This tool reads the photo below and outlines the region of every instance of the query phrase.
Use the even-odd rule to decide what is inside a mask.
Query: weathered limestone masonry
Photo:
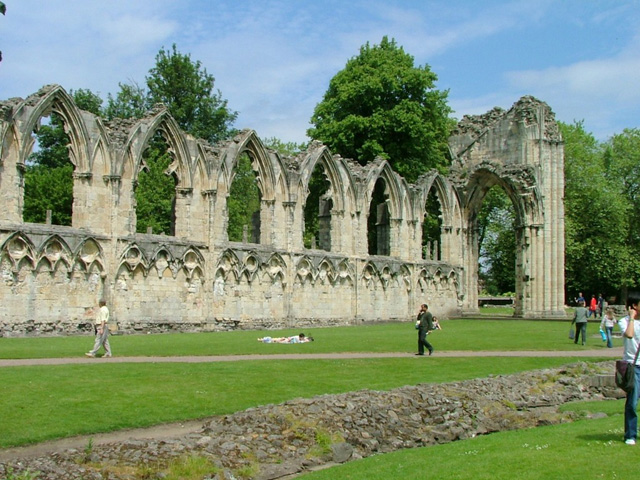
[[[424,300],[441,316],[477,311],[477,212],[488,189],[496,184],[504,188],[516,208],[518,249],[516,315],[524,317],[563,317],[564,281],[563,145],[550,107],[534,98],[524,97],[508,111],[496,109],[483,116],[464,118],[450,141],[454,164],[448,177],[432,170],[411,186],[381,158],[365,167],[335,155],[316,141],[302,154],[290,159],[265,148],[254,131],[245,130],[232,139],[212,146],[183,132],[163,106],[155,107],[145,118],[107,121],[79,109],[63,88],[53,84],[28,97],[0,101],[0,303],[0,336],[84,332],[99,297],[106,298],[122,331],[187,331],[353,324],[411,318]],[[33,130],[53,111],[63,119],[70,140],[69,151],[74,170],[72,227],[23,222],[25,163],[34,146]],[[136,233],[135,189],[144,151],[155,132],[161,132],[174,159],[167,173],[176,179],[175,236]],[[261,193],[260,236],[257,243],[229,243],[227,233],[227,200],[240,156],[249,155]],[[321,212],[324,227],[317,250],[303,248],[304,210],[310,177],[316,167],[321,167],[330,184]],[[442,225],[439,253],[423,258],[422,227],[429,192],[435,192],[440,204]],[[383,206],[389,217],[376,234],[387,241],[384,255],[368,255],[368,217]],[[384,185],[384,203],[371,206],[372,192],[381,181]]]

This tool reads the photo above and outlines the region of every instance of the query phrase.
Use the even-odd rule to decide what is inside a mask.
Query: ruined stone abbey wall
[[[448,177],[431,171],[410,185],[381,158],[365,167],[333,154],[324,146],[314,141],[306,151],[291,159],[265,148],[256,133],[246,129],[230,140],[212,145],[184,133],[163,106],[150,111],[145,118],[107,121],[79,109],[63,88],[50,85],[28,98],[0,101],[0,271],[0,336],[86,332],[98,299],[105,298],[122,331],[184,331],[346,325],[413,318],[420,303],[428,302],[435,315],[448,316],[477,311],[477,234],[474,220],[485,193],[495,184],[504,188],[516,207],[518,248],[516,315],[550,317],[564,315],[563,236],[563,145],[548,105],[526,96],[507,111],[495,110],[484,116],[464,118],[450,142],[454,162]],[[34,147],[33,130],[53,111],[63,119],[70,140],[69,153],[74,170],[72,226],[24,223],[23,219],[24,177],[27,159]],[[143,164],[143,154],[155,132],[161,132],[174,159],[167,173],[176,179],[175,236],[136,233],[135,185]],[[254,242],[229,242],[227,234],[227,200],[240,156],[249,156],[259,185],[261,202],[259,239]],[[304,211],[311,174],[320,165],[330,184],[325,233],[318,248],[303,247]],[[386,240],[385,255],[368,255],[367,232],[373,191],[381,182],[384,186],[384,208],[389,217],[380,234]],[[442,226],[439,248],[422,245],[422,227],[429,192],[434,192],[440,204]]]

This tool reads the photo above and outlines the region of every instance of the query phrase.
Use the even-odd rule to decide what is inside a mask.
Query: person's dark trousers
[[[426,346],[427,350],[431,353],[433,351],[433,347],[427,340],[427,331],[425,330],[420,330],[419,332],[418,345],[418,354],[420,355],[424,355],[424,350]]]
[[[574,343],[578,343],[580,336],[582,337],[582,344],[583,346],[586,342],[586,331],[587,323],[576,323],[576,331]]]

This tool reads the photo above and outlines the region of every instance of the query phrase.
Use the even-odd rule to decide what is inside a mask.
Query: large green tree
[[[136,232],[141,233],[152,232],[158,234],[175,235],[175,216],[176,182],[174,177],[166,173],[172,160],[165,142],[161,135],[157,134],[152,140],[143,157],[144,164],[138,175],[138,180],[136,188]]]
[[[344,68],[333,77],[322,100],[316,107],[311,119],[312,128],[307,131],[309,136],[326,144],[333,152],[356,160],[363,166],[378,156],[386,157],[394,168],[410,182],[414,182],[419,175],[432,168],[444,168],[449,164],[447,143],[452,122],[449,117],[451,110],[447,103],[448,92],[435,89],[437,78],[428,65],[414,66],[414,58],[385,36],[379,45],[372,46],[368,43],[361,47],[359,55],[349,60]]]
[[[193,61],[189,55],[181,54],[174,43],[171,50],[161,49],[156,57],[156,63],[146,78],[146,89],[135,82],[120,85],[120,89],[115,96],[109,95],[104,114],[108,119],[121,118],[141,118],[157,103],[163,103],[182,129],[194,136],[214,143],[234,134],[232,127],[238,113],[231,110],[219,91],[214,91],[214,77],[208,74],[199,61]],[[174,234],[175,212],[175,179],[166,173],[171,160],[167,145],[160,135],[156,135],[143,155],[144,167],[139,175],[136,191],[137,232],[144,233],[150,228],[156,233]]]
[[[116,118],[139,118],[143,117],[150,107],[148,97],[145,89],[134,82],[126,84],[119,83],[120,88],[115,97],[108,93],[107,105],[104,111],[104,116],[109,120]]]
[[[634,250],[639,246],[637,242],[631,243],[635,221],[632,216],[633,206],[630,185],[624,180],[634,167],[624,161],[625,155],[615,153],[615,141],[610,142],[609,153],[593,136],[585,130],[582,121],[571,125],[559,123],[564,140],[565,164],[565,258],[567,298],[573,298],[577,293],[615,295],[626,287],[637,284]]]
[[[478,215],[478,249],[480,253],[479,277],[483,283],[486,293],[490,295],[500,295],[515,292],[515,272],[516,250],[514,229],[515,225],[515,212],[511,201],[503,189],[495,185],[488,192],[484,199]]]
[[[180,126],[185,130],[195,136],[213,143],[228,137],[231,131],[231,127],[237,116],[237,112],[229,110],[227,100],[223,99],[219,90],[214,91],[214,77],[202,68],[201,61],[192,61],[190,55],[181,54],[174,43],[170,52],[162,48],[156,57],[156,64],[150,71],[146,79],[148,90],[148,99],[150,104],[161,103],[165,104]]]

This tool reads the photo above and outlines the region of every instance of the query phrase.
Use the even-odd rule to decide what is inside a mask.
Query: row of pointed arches
[[[337,302],[352,305],[347,317],[366,308],[370,317],[379,309],[389,318],[402,317],[415,308],[419,291],[443,292],[442,303],[449,310],[477,310],[478,216],[487,192],[494,187],[502,189],[512,202],[515,214],[514,235],[517,243],[515,284],[517,313],[561,316],[563,279],[563,148],[553,114],[546,104],[525,96],[508,111],[496,111],[461,123],[449,141],[453,162],[447,176],[431,170],[410,185],[381,157],[365,166],[333,154],[326,146],[313,141],[304,152],[288,157],[266,147],[254,130],[244,130],[215,146],[182,131],[164,106],[158,105],[142,118],[107,120],[79,109],[65,89],[51,84],[25,99],[15,98],[0,103],[0,195],[6,203],[0,213],[2,263],[5,280],[28,265],[32,270],[89,272],[90,278],[108,278],[108,283],[126,293],[140,277],[154,283],[143,288],[163,290],[162,279],[171,278],[185,285],[175,305],[191,305],[194,317],[208,318],[212,313],[199,288],[204,285],[222,311],[231,305],[231,316],[255,315],[242,302],[243,295],[257,296],[247,286],[263,283],[262,304],[272,316],[287,317],[295,310],[296,289],[307,292],[302,300],[311,305],[324,295],[337,295]],[[36,133],[53,116],[64,125],[71,199],[68,224],[57,225],[53,215],[44,216],[44,228],[26,216],[33,191],[28,181],[37,148]],[[143,194],[160,177],[163,227],[148,223],[146,214],[155,213]],[[178,315],[180,308],[170,305],[171,295],[159,296]],[[402,291],[402,305],[394,307],[394,293]],[[138,308],[137,313],[156,312],[152,304]],[[367,298],[353,292],[363,285]],[[338,310],[326,312],[327,317],[341,314]],[[142,304],[133,294],[129,300]]]
[[[296,157],[285,157],[265,147],[255,131],[245,130],[232,139],[212,145],[184,133],[165,108],[159,106],[140,119],[119,119],[107,121],[77,107],[68,93],[61,86],[51,85],[24,100],[14,99],[2,103],[8,114],[2,122],[0,187],[11,201],[1,220],[24,224],[25,198],[24,178],[35,144],[34,135],[43,119],[54,114],[61,119],[68,137],[69,162],[72,166],[73,197],[70,226],[109,236],[124,236],[139,233],[162,234],[209,244],[221,245],[230,242],[256,243],[296,250],[317,249],[346,254],[384,255],[410,259],[442,259],[440,230],[461,230],[460,201],[446,178],[433,171],[411,186],[393,170],[387,162],[380,159],[365,167],[331,153],[327,147],[315,142]],[[158,232],[151,227],[140,229],[141,201],[137,194],[150,167],[146,152],[160,138],[168,158],[162,172],[169,186],[164,192],[168,212],[168,228]],[[421,232],[425,215],[431,215],[437,223],[439,231]],[[235,182],[245,181],[244,187],[234,189]]]

